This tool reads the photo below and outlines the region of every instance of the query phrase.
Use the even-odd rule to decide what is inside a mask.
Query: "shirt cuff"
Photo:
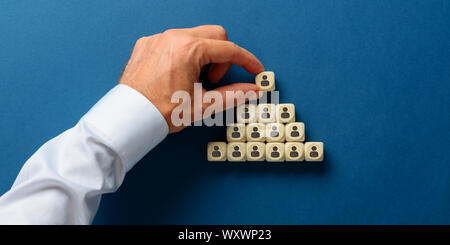
[[[117,151],[125,165],[127,171],[130,169],[152,149],[166,137],[169,131],[168,125],[164,118],[157,108],[144,96],[137,91],[126,85],[120,84],[112,89],[89,110],[81,120],[85,120],[89,124],[93,126],[103,134],[112,144],[113,150]]]

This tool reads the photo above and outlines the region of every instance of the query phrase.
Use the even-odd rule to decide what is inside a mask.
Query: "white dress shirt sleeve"
[[[165,138],[168,133],[168,126],[164,118],[154,105],[145,97],[135,90],[125,85],[117,85],[104,96],[88,113],[83,116],[75,126],[44,144],[24,165],[10,190],[0,197],[0,224],[91,224],[99,205],[102,193],[115,192],[122,183],[126,173],[148,152]]]

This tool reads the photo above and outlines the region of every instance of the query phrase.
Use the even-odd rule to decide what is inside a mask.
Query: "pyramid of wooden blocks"
[[[226,135],[227,142],[209,142],[207,148],[207,157],[208,161],[218,161],[241,162],[247,161],[256,162],[260,162],[264,161],[271,162],[299,162],[303,161],[318,162],[323,161],[324,157],[324,147],[323,142],[305,142],[305,126],[303,122],[296,122],[295,105],[290,103],[274,104],[262,103],[257,105],[253,104],[244,104],[237,107],[236,113],[237,123],[227,126]],[[259,87],[261,91],[271,91],[275,90],[275,73],[267,70],[255,76],[255,82]]]

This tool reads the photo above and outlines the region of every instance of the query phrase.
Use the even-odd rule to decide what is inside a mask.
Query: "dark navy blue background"
[[[318,1],[55,1],[0,1],[0,154],[0,194],[9,189],[22,165],[43,143],[74,125],[81,116],[115,84],[137,38],[177,27],[188,27],[204,24],[220,24],[226,28],[230,39],[251,51],[262,61],[267,69],[275,71],[282,102],[296,103],[297,119],[306,123],[307,140],[324,141],[327,159],[323,164],[277,165],[214,165],[207,163],[205,154],[207,141],[225,138],[225,128],[189,128],[178,134],[171,135],[133,168],[117,193],[104,196],[94,224],[429,224],[450,224],[450,112],[450,1],[419,1],[390,0]],[[253,82],[253,76],[234,66],[224,81]]]

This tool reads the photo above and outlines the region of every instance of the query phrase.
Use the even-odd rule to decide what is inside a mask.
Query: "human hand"
[[[124,70],[119,82],[135,89],[149,99],[157,108],[168,123],[170,133],[182,130],[185,126],[175,126],[171,121],[171,112],[178,105],[170,102],[174,92],[182,90],[187,91],[193,99],[194,83],[198,82],[201,70],[206,65],[212,63],[208,75],[210,82],[218,82],[226,73],[232,64],[241,66],[250,73],[256,74],[264,71],[264,67],[258,59],[248,51],[229,41],[226,32],[222,26],[206,25],[192,28],[180,29],[173,29],[151,36],[140,38],[136,43],[130,58]],[[248,83],[235,83],[214,89],[222,95],[224,108],[226,104],[225,91],[241,91],[245,93],[249,91],[258,91],[258,87],[254,84]],[[204,103],[201,109],[207,108]],[[207,91],[203,88],[203,94]]]

